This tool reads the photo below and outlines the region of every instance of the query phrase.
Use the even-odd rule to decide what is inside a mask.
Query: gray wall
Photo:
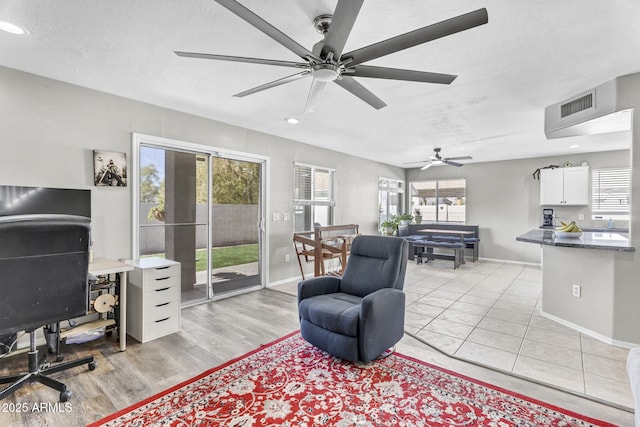
[[[92,187],[92,149],[126,152],[128,165],[131,172],[131,133],[136,132],[270,157],[270,174],[267,192],[269,211],[267,215],[269,242],[269,282],[281,280],[300,275],[292,244],[292,221],[272,221],[272,212],[293,214],[293,162],[302,162],[336,169],[337,191],[337,223],[359,223],[364,233],[376,233],[378,206],[378,176],[404,180],[405,173],[403,169],[359,158],[183,113],[6,68],[0,66],[0,184],[70,188],[92,188],[92,196],[94,253],[96,257],[131,258],[132,240],[131,187]],[[290,255],[290,262],[284,263],[285,255]]]
[[[467,191],[466,212],[468,224],[478,224],[480,228],[480,257],[495,259],[540,263],[540,253],[539,245],[517,242],[515,237],[542,224],[542,209],[539,196],[540,186],[539,180],[534,180],[532,174],[536,169],[550,165],[562,165],[568,161],[575,165],[586,159],[591,167],[599,168],[614,167],[628,167],[630,163],[630,150],[608,152],[479,163],[470,163],[461,168],[444,166],[432,167],[423,171],[416,169],[407,170],[407,185],[414,180],[449,178],[466,178]],[[606,227],[606,221],[592,221],[590,207],[565,207],[553,206],[554,212],[559,218],[577,220],[580,213],[584,214],[585,220],[576,222],[586,227]],[[627,227],[629,222],[617,221],[615,227]],[[566,144],[566,142],[555,140],[547,143]]]
[[[468,164],[462,168],[436,167],[423,171],[402,169],[199,117],[13,70],[0,67],[0,147],[0,184],[70,188],[91,188],[93,204],[93,235],[95,256],[131,258],[131,187],[92,187],[92,149],[126,152],[131,171],[131,132],[153,135],[270,157],[267,222],[269,235],[270,283],[299,275],[291,239],[293,228],[291,221],[282,221],[284,211],[293,214],[293,162],[336,168],[337,192],[336,223],[359,223],[363,233],[377,233],[378,177],[412,180],[457,177],[467,177],[467,222],[481,226],[480,257],[539,263],[541,250],[535,245],[516,242],[514,237],[542,223],[542,210],[539,204],[539,181],[533,180],[531,174],[536,168],[568,161],[577,164],[586,159],[592,167],[628,166],[630,154],[627,150],[592,154]],[[585,226],[605,226],[591,222],[589,208],[564,208],[558,214],[569,218],[585,212]],[[272,212],[280,213],[280,221],[272,221]],[[290,263],[284,263],[285,255],[290,255]]]

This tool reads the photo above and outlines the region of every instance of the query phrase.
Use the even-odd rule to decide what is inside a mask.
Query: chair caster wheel
[[[89,371],[91,371],[95,370],[97,366],[97,362],[93,361],[88,363],[88,367]]]
[[[64,360],[64,356],[62,355],[57,355],[56,358],[56,362],[60,362]]]
[[[60,398],[60,402],[64,402],[68,401],[71,397],[72,396],[72,392],[70,390],[66,390],[66,391],[61,392],[59,398]]]

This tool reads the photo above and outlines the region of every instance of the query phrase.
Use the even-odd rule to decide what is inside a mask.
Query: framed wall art
[[[94,186],[127,186],[127,176],[126,153],[100,150],[93,150],[94,168]]]

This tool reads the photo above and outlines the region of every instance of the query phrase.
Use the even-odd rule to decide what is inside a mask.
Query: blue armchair
[[[298,305],[301,335],[306,340],[318,348],[340,358],[354,362],[368,362],[376,358],[399,341],[404,333],[405,294],[403,290],[409,244],[403,239],[391,237],[362,235],[355,238],[352,245],[346,268],[342,277],[323,276],[300,281],[298,285]]]

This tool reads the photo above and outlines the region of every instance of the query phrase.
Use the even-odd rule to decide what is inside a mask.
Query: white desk
[[[127,272],[133,270],[133,266],[122,262],[105,258],[95,258],[89,265],[89,272],[94,275],[99,276],[99,275],[118,274],[119,276],[119,285],[120,287],[118,300],[119,308],[119,322],[118,327],[120,344],[120,351],[126,351],[126,316]]]

